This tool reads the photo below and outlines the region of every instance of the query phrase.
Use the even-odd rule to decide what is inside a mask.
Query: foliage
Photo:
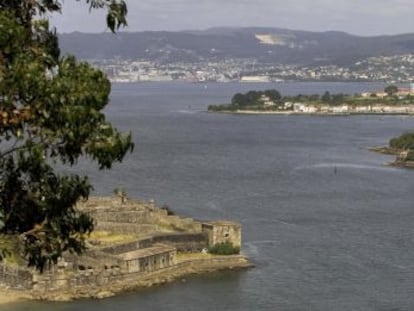
[[[80,254],[85,249],[84,236],[93,230],[93,221],[89,215],[79,212],[75,206],[79,200],[87,198],[92,187],[87,178],[75,175],[66,176],[58,174],[54,169],[57,164],[72,166],[82,157],[88,157],[97,162],[101,169],[109,169],[114,162],[122,160],[125,154],[133,149],[132,135],[119,133],[106,119],[102,111],[109,99],[110,83],[103,73],[87,64],[79,62],[73,57],[61,57],[56,32],[49,29],[48,21],[41,18],[44,14],[60,11],[61,3],[55,0],[0,0],[0,207],[0,236],[17,238],[22,245],[23,255],[30,265],[42,271],[48,264],[55,263],[65,250]],[[123,1],[107,0],[85,0],[93,8],[108,8],[107,23],[112,32],[125,23],[126,6]]]
[[[264,95],[268,97],[270,100],[275,102],[280,100],[281,99],[281,95],[278,90],[273,89],[269,89],[271,90],[266,90],[264,91]]]
[[[221,242],[223,243],[218,243],[211,247],[209,247],[208,252],[212,254],[221,255],[230,255],[239,254],[240,252],[240,248],[239,246],[235,246],[230,242]]]
[[[414,161],[414,150],[410,150],[407,155],[405,159],[407,161]]]
[[[175,213],[167,204],[163,204],[165,205],[161,206],[161,209],[166,211],[168,216],[174,216],[175,214]]]
[[[282,98],[281,97],[280,93],[276,90],[271,89],[273,90],[257,91],[253,91],[255,90],[249,91],[244,94],[238,93],[234,95],[231,101],[231,105],[236,106],[242,107],[245,106],[263,105],[263,98],[268,97],[270,101],[274,101],[274,102],[278,101]]]
[[[398,91],[398,87],[395,85],[390,85],[384,88],[384,92],[387,93],[388,96],[391,96],[397,93]]]
[[[331,98],[330,92],[327,91],[322,95],[321,100],[324,102],[328,102],[332,99]]]
[[[409,133],[405,133],[398,137],[394,138],[391,139],[389,143],[390,147],[393,148],[403,150],[414,150],[414,133],[412,132],[407,132]]]

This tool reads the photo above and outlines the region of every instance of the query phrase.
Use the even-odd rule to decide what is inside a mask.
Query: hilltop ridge
[[[77,32],[60,34],[59,38],[63,53],[72,53],[81,58],[90,59],[108,59],[117,57],[123,59],[135,59],[142,58],[166,62],[194,62],[204,60],[221,60],[229,58],[253,58],[260,62],[269,62],[283,64],[316,65],[348,65],[358,60],[369,57],[398,55],[414,53],[414,33],[369,37],[363,37],[337,31],[315,32],[277,28],[255,27],[246,28],[218,27],[205,30],[190,31],[150,31],[136,32],[102,33],[94,34]],[[264,36],[273,40],[267,42],[259,39]]]

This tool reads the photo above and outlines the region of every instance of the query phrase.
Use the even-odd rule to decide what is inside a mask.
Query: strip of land
[[[355,112],[314,112],[292,111],[283,111],[261,110],[224,110],[220,111],[213,111],[216,113],[236,114],[251,115],[289,115],[301,116],[305,115],[318,116],[347,116],[368,115],[373,115],[384,116],[388,115],[401,116],[414,116],[414,112]]]
[[[208,106],[208,111],[215,112],[223,112],[255,114],[274,114],[289,115],[293,114],[298,115],[306,114],[313,115],[362,115],[370,114],[379,115],[409,115],[414,114],[414,84],[410,89],[399,88],[396,86],[392,85],[387,87],[383,91],[350,95],[341,93],[337,94],[331,94],[327,91],[323,95],[317,94],[310,95],[282,96],[279,91],[272,89],[261,91],[250,91],[244,94],[238,93],[233,96],[230,103],[226,104]]]
[[[99,197],[101,198],[91,198],[86,202],[79,204],[78,208],[87,212],[93,217],[96,223],[94,233],[87,238],[88,249],[80,257],[66,252],[56,265],[49,267],[41,274],[27,267],[27,263],[17,260],[0,263],[0,283],[6,291],[2,291],[1,300],[5,303],[26,299],[54,301],[67,301],[83,298],[106,298],[122,292],[168,283],[192,274],[207,273],[213,271],[243,269],[253,266],[246,257],[240,254],[241,238],[241,227],[239,223],[225,220],[201,222],[175,215],[168,207],[159,208],[152,202],[129,201],[124,198]]]

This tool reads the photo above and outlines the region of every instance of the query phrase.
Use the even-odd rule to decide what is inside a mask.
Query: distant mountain
[[[361,37],[337,31],[321,32],[312,32],[273,28],[213,28],[203,31],[184,31],[178,32],[158,31],[130,32],[91,34],[77,32],[59,35],[63,53],[70,53],[84,59],[109,59],[118,57],[125,59],[145,59],[168,63],[178,61],[191,62],[207,60],[221,60],[231,58],[254,58],[261,62],[279,63],[283,64],[318,65],[328,64],[347,65],[358,60],[373,56],[387,56],[414,53],[414,34],[406,34],[389,36]]]

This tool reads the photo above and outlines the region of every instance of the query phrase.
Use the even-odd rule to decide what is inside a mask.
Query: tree
[[[331,100],[331,94],[327,91],[322,95],[321,100],[324,102],[330,102]]]
[[[252,90],[245,93],[246,103],[246,105],[257,105],[260,97],[261,97],[262,94],[263,93],[258,91]]]
[[[333,105],[339,105],[343,103],[345,96],[343,93],[337,93],[339,94],[335,94],[331,95],[331,101]]]
[[[43,18],[45,14],[60,11],[60,0],[0,0],[0,225],[0,259],[4,258],[8,250],[1,244],[3,240],[14,239],[20,242],[22,253],[30,265],[42,271],[48,264],[56,263],[64,251],[80,254],[85,248],[84,236],[93,230],[93,220],[89,215],[77,210],[76,203],[87,198],[92,188],[87,177],[75,175],[62,175],[55,171],[56,164],[72,166],[82,157],[87,157],[97,162],[101,169],[109,169],[114,162],[122,160],[126,153],[133,150],[131,134],[121,134],[106,120],[102,111],[109,99],[110,83],[104,74],[85,63],[79,62],[72,56],[61,57],[56,32],[50,29],[47,20]],[[86,0],[92,9],[107,8],[107,26],[113,31],[126,24],[126,4],[121,0]]]
[[[281,98],[281,93],[274,89],[269,89],[271,90],[266,90],[264,91],[264,95],[266,95],[270,100],[275,102],[280,100]]]
[[[390,85],[384,88],[384,92],[387,93],[388,96],[392,96],[398,92],[398,87],[394,85]]]
[[[248,104],[246,96],[240,93],[236,93],[232,98],[231,103],[232,105],[243,106]]]

